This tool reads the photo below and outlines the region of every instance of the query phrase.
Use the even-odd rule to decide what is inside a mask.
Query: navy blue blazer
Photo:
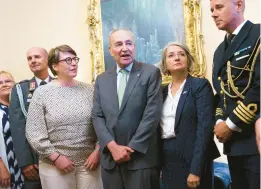
[[[173,143],[172,149],[167,150],[170,153],[174,153],[178,157],[184,160],[184,162],[190,165],[190,173],[200,176],[203,174],[205,169],[208,162],[220,156],[219,152],[217,148],[213,139],[214,117],[214,106],[213,102],[214,98],[212,88],[210,84],[207,79],[198,78],[188,75],[185,85],[179,100],[177,109],[176,113],[175,124],[175,131],[176,137]],[[168,85],[163,90],[163,94],[164,102],[168,94]],[[168,156],[163,158],[167,160]]]

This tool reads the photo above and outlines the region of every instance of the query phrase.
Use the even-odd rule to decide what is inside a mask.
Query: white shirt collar
[[[247,21],[246,19],[245,21],[240,24],[232,33],[232,34],[237,35],[238,35],[238,34]],[[227,36],[231,35],[227,33]]]
[[[36,79],[37,86],[39,86],[42,80],[39,78],[35,76],[35,81]],[[49,75],[44,81],[47,83],[49,83]]]
[[[171,89],[172,83],[173,82],[169,83],[168,88],[168,95],[170,95],[172,97],[173,96],[171,92]],[[182,91],[186,82],[186,78],[180,86],[178,91]]]

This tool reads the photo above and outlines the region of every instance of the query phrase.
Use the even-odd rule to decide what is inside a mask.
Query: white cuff
[[[227,126],[232,130],[234,131],[241,132],[242,132],[242,129],[238,127],[228,118],[227,117],[226,122]]]
[[[219,123],[225,121],[221,119],[219,119],[216,121],[216,125],[219,124]]]

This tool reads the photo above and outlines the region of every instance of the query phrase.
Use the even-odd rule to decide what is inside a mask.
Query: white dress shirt
[[[178,105],[179,100],[185,84],[186,80],[183,80],[185,81],[181,84],[179,89],[175,95],[172,95],[171,90],[171,84],[168,85],[168,94],[165,101],[163,105],[162,111],[161,120],[160,124],[162,132],[161,134],[161,138],[166,139],[173,138],[176,136],[175,133],[175,121],[176,113]]]

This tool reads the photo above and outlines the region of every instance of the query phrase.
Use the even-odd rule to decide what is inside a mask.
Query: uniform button
[[[232,75],[232,78],[235,78],[235,75]]]
[[[234,87],[236,88],[237,91],[238,89],[238,87]]]
[[[218,77],[219,82],[221,79],[221,77]]]
[[[242,102],[239,100],[238,99],[237,104],[240,104]]]
[[[223,89],[222,91],[221,89],[220,94],[224,94]]]

